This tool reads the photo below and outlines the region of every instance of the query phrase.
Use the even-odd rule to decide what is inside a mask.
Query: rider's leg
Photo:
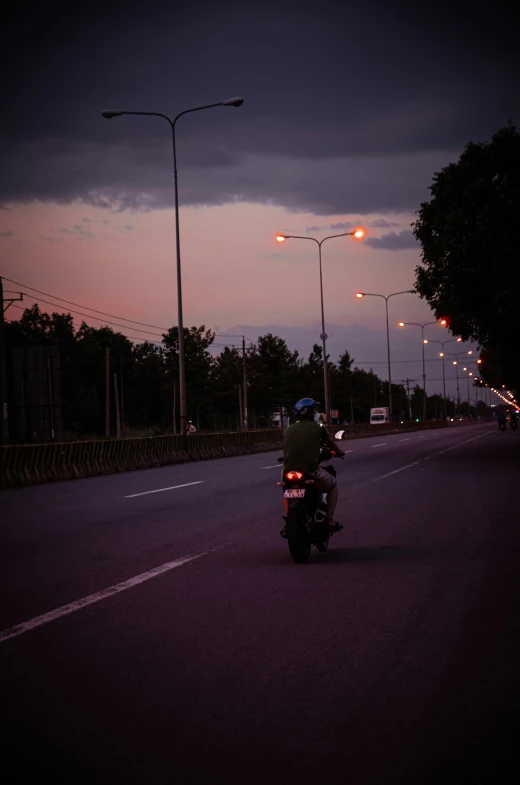
[[[327,492],[327,499],[328,517],[330,525],[334,525],[335,521],[334,515],[338,499],[338,487],[336,482],[333,487]]]

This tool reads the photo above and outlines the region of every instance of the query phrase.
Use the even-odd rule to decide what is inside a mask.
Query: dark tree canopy
[[[520,283],[520,268],[518,256],[518,219],[520,212],[520,135],[513,125],[502,127],[487,143],[468,143],[458,162],[449,165],[434,175],[430,201],[422,203],[413,230],[422,247],[422,264],[416,268],[416,289],[433,309],[437,317],[448,316],[452,332],[466,340],[471,339],[493,351],[500,368],[499,374],[506,385],[519,387],[518,339],[520,319],[517,297]],[[482,374],[487,375],[483,362]]]

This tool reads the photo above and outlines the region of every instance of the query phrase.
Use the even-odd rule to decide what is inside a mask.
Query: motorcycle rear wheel
[[[305,508],[303,504],[298,505],[289,509],[287,519],[287,536],[290,555],[296,563],[304,563],[308,562],[310,556],[311,546],[310,539],[306,529],[306,523]]]

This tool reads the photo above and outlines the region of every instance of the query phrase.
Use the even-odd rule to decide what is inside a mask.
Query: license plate
[[[305,494],[305,489],[288,489],[284,490],[284,498],[304,498]]]

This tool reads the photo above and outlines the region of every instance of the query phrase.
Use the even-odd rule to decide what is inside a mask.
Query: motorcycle
[[[505,432],[506,430],[506,425],[505,423],[501,423],[499,427],[500,432]]]
[[[516,431],[517,429],[517,425],[518,425],[517,421],[512,421],[510,425],[512,431]]]
[[[282,481],[278,484],[282,486],[284,497],[288,502],[287,524],[286,528],[289,551],[292,558],[296,563],[305,563],[309,560],[312,544],[321,552],[326,552],[333,532],[330,530],[327,507],[326,496],[322,491],[319,481],[300,471],[289,470],[284,473]],[[320,451],[319,465],[333,457],[340,457],[326,447]],[[336,477],[336,469],[331,465],[322,467],[326,471]],[[284,459],[280,458],[278,462],[282,463]]]

